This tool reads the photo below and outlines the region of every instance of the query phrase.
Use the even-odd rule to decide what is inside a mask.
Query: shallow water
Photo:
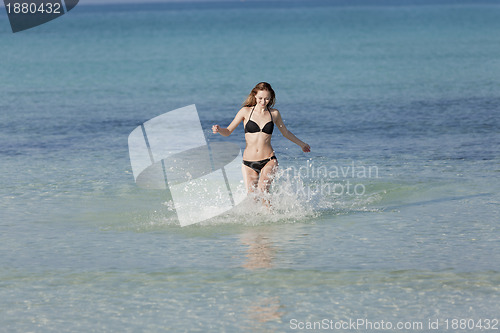
[[[129,6],[79,6],[66,16],[24,33],[10,34],[8,24],[0,24],[2,66],[0,70],[0,148],[2,177],[0,235],[0,323],[4,331],[127,331],[274,332],[293,331],[292,321],[355,320],[422,322],[424,332],[430,320],[456,319],[495,319],[499,312],[499,164],[500,148],[498,36],[500,7],[496,4],[368,6],[341,6],[326,2],[288,6],[271,2],[267,15],[258,15],[264,4],[226,3],[195,5]],[[250,200],[215,218],[181,229],[172,198],[167,191],[141,189],[134,183],[126,139],[132,130],[148,119],[195,102],[208,143],[233,142],[244,148],[242,125],[228,138],[210,134],[213,122],[226,126],[255,82],[270,81],[277,93],[277,104],[288,128],[313,148],[307,156],[276,132],[272,142],[282,170],[273,187],[271,212]]]

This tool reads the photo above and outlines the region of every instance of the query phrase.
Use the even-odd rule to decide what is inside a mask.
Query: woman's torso
[[[253,107],[248,107],[248,111],[244,121],[246,147],[243,156],[243,160],[254,161],[258,161],[269,158],[274,155],[274,152],[271,143],[272,131],[274,126],[273,122],[272,111],[268,111],[269,109],[261,113],[255,111]]]

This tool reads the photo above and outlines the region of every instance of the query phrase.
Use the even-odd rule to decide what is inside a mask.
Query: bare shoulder
[[[280,116],[280,114],[279,110],[274,108],[270,108],[270,111],[273,117],[275,118]]]
[[[239,115],[246,119],[250,113],[251,112],[251,108],[246,106],[242,107],[238,112],[238,116]]]

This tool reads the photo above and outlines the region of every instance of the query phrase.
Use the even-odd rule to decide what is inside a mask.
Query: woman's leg
[[[259,177],[259,173],[258,173],[254,170],[246,165],[242,164],[242,171],[243,177],[247,191],[247,193],[254,192],[255,189],[258,185]]]
[[[268,193],[275,174],[277,170],[278,166],[278,162],[277,159],[271,159],[262,169],[260,175],[260,177],[258,181],[258,188],[261,192],[266,193]]]

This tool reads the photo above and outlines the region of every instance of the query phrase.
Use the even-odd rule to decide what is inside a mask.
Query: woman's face
[[[265,90],[259,90],[255,96],[258,105],[259,105],[263,108],[265,108],[270,101],[271,99],[271,94],[269,91]]]

